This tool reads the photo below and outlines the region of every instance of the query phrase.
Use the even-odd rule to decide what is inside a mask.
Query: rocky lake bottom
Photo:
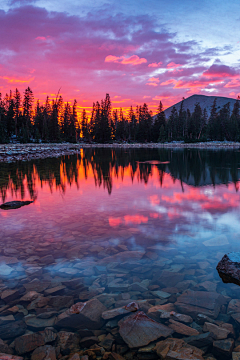
[[[42,160],[4,164],[0,169],[0,186],[2,203],[18,200],[30,202],[16,209],[0,208],[0,359],[63,360],[123,360],[148,360],[160,359],[197,360],[240,359],[240,285],[223,282],[216,269],[219,262],[226,253],[240,251],[239,241],[240,237],[238,178],[240,156],[238,151],[215,152],[158,150],[90,150],[77,154]]]

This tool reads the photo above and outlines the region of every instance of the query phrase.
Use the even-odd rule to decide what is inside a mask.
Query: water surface
[[[98,298],[109,309],[125,305],[132,300],[148,300],[153,305],[175,303],[179,295],[188,289],[196,291],[214,291],[232,298],[239,298],[240,288],[233,284],[223,284],[216,270],[216,265],[225,253],[232,251],[240,251],[240,199],[239,190],[240,168],[240,151],[171,150],[159,149],[85,149],[76,155],[42,160],[0,164],[0,188],[2,202],[33,199],[34,203],[16,210],[0,211],[0,242],[1,246],[0,265],[8,267],[0,275],[0,289],[18,289],[19,296],[10,301],[1,300],[1,307],[20,303],[26,310],[23,320],[30,315],[36,316],[52,307],[45,305],[40,311],[33,307],[28,309],[29,303],[21,302],[19,298],[26,293],[26,285],[34,279],[49,282],[48,289],[63,285],[49,296],[72,296],[74,302]],[[165,270],[180,275],[179,280],[163,284],[157,280]],[[73,289],[62,284],[67,280],[79,278],[84,285],[81,289]],[[132,283],[141,283],[144,289],[137,291],[131,290]],[[166,298],[156,295],[155,290],[162,290],[170,295]],[[28,326],[28,330],[38,331],[43,328]],[[57,314],[65,310],[64,306],[57,309]],[[48,296],[44,289],[41,296]],[[15,313],[16,322],[20,317]]]

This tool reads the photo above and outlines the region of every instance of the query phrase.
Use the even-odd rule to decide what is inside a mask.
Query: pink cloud
[[[162,65],[162,62],[158,62],[158,63],[155,62],[150,64],[149,63],[148,67],[154,67],[152,68],[159,67]]]
[[[174,79],[168,79],[170,80],[166,80],[166,81],[161,83],[160,85],[164,85],[163,86],[167,85],[178,82]]]
[[[203,76],[210,77],[234,77],[238,76],[238,75],[234,69],[228,66],[224,65],[213,64],[207,71],[203,72]]]
[[[168,64],[167,67],[167,68],[171,69],[181,67],[179,66],[183,66],[181,64],[177,64],[174,62],[172,62]]]

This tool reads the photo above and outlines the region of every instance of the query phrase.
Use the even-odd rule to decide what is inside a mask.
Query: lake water
[[[233,284],[224,284],[218,274],[216,267],[223,255],[232,251],[240,251],[240,195],[239,190],[240,168],[240,151],[232,151],[141,149],[99,149],[82,149],[77,155],[22,162],[0,164],[0,195],[2,203],[15,200],[35,200],[32,204],[13,210],[0,210],[0,336],[4,341],[5,349],[0,343],[0,352],[12,352],[29,360],[34,349],[44,345],[52,346],[58,357],[78,352],[82,356],[102,359],[105,350],[121,354],[125,359],[157,359],[158,355],[151,345],[159,341],[160,336],[153,336],[146,344],[142,339],[136,347],[130,344],[117,322],[130,314],[105,315],[104,321],[98,317],[94,326],[84,320],[81,325],[71,325],[71,321],[63,323],[59,317],[74,303],[95,299],[99,300],[94,306],[102,312],[136,302],[142,311],[158,322],[174,330],[172,337],[178,339],[209,332],[209,328],[195,314],[200,313],[210,317],[217,327],[232,329],[219,339],[234,339],[235,343],[231,350],[239,344],[238,339],[239,323],[232,318],[231,313],[240,313],[240,301],[233,310],[229,304],[232,299],[239,299],[240,287]],[[43,332],[47,328],[52,332],[50,340],[31,343],[29,337],[23,350],[15,339],[22,335]],[[203,346],[197,339],[192,345],[197,346],[203,353],[192,359],[211,354],[217,359],[222,357],[211,341]],[[175,311],[192,317],[192,321],[175,324],[169,317],[159,319],[163,312]],[[193,304],[191,299],[184,302],[181,295],[190,290],[189,297],[203,295],[206,305]],[[211,294],[223,296],[218,310],[213,306]],[[67,342],[60,336],[63,332],[74,333],[78,338]],[[91,347],[95,348],[94,356],[86,351]],[[129,338],[135,335],[127,333]],[[141,326],[136,331],[142,332]],[[204,321],[211,324],[210,319]]]

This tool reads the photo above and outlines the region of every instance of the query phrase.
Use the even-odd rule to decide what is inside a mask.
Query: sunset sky
[[[154,112],[161,99],[165,108],[193,94],[226,96],[236,98],[240,92],[240,4],[239,0],[224,1],[220,0],[167,0],[123,0],[119,1],[107,0],[71,0],[67,1],[57,0],[0,0],[0,91],[4,94],[17,87],[21,92],[29,85],[32,89],[36,99],[44,100],[48,94],[54,96],[60,89],[65,101],[77,99],[79,106],[90,110],[92,102],[104,98],[106,93],[110,94],[113,107],[128,107],[146,102]]]

